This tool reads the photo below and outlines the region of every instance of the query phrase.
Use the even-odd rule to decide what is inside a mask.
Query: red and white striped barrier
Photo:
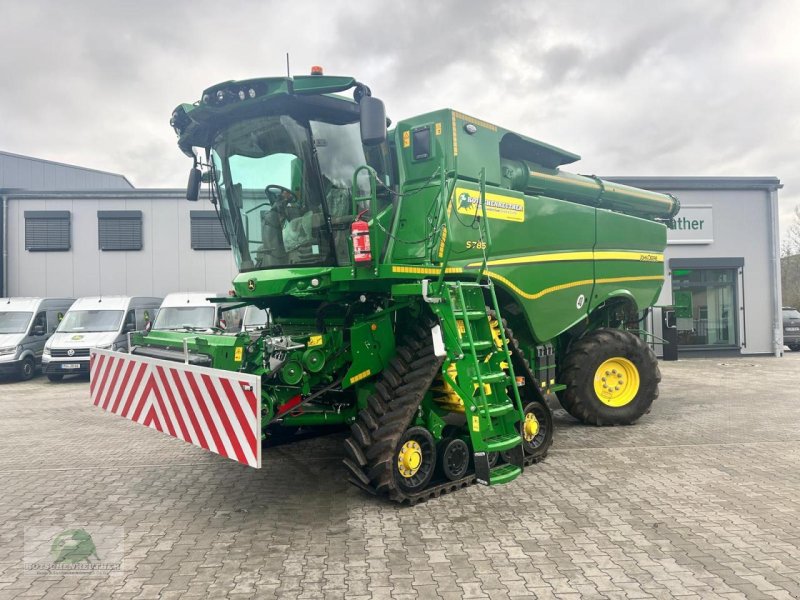
[[[93,403],[105,410],[252,467],[261,468],[260,378],[254,375],[196,366],[93,348],[90,355],[90,396]]]

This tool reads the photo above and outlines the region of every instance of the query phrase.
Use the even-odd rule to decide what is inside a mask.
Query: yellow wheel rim
[[[603,362],[596,371],[594,379],[594,389],[598,399],[603,403],[614,408],[628,405],[636,396],[640,386],[640,378],[637,367],[628,359],[621,357],[614,357]]]
[[[538,421],[533,413],[526,413],[523,425],[523,436],[526,442],[532,442],[539,431],[539,425]]]
[[[403,445],[398,454],[398,470],[401,475],[406,478],[411,478],[417,473],[422,463],[422,449],[419,443],[413,440],[409,440]]]

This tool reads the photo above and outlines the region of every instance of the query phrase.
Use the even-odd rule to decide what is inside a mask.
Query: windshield
[[[253,118],[233,124],[216,137],[212,151],[214,175],[221,202],[221,216],[241,271],[281,267],[347,264],[349,260],[348,237],[353,215],[351,181],[357,167],[370,163],[382,164],[383,155],[378,151],[370,151],[381,161],[369,160],[361,143],[358,123],[338,125],[316,121],[300,122],[287,115]],[[362,187],[358,194],[366,193],[366,173]]]
[[[57,332],[66,333],[107,332],[118,331],[123,317],[123,310],[79,310],[73,311],[69,310],[57,328]]]
[[[27,331],[27,328],[33,314],[32,312],[22,312],[13,311],[9,312],[0,312],[0,334],[4,334],[23,333]]]
[[[215,310],[213,306],[181,306],[179,307],[164,307],[159,310],[153,325],[153,330],[163,330],[193,328],[201,328],[206,329],[216,326],[215,319]]]
[[[268,314],[266,310],[260,309],[254,306],[248,306],[245,311],[243,322],[243,327],[246,329],[253,329],[263,327],[268,323]]]
[[[783,312],[783,317],[786,319],[800,319],[800,311],[799,311],[795,309],[784,309]]]

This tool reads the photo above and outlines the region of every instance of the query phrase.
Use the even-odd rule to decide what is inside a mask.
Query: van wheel
[[[47,377],[51,382],[58,382],[62,381],[64,376],[61,374],[48,374]]]
[[[21,380],[25,381],[30,380],[34,376],[35,372],[35,363],[33,357],[27,356],[21,363],[19,370],[19,376]]]

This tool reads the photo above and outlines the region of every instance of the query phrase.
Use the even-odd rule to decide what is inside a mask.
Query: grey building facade
[[[175,291],[214,290],[227,291],[236,272],[231,252],[216,218],[213,205],[206,199],[195,203],[186,201],[184,190],[135,189],[126,178],[120,175],[0,152],[0,240],[3,250],[3,260],[0,264],[0,296],[60,296],[75,297],[112,294],[162,296]]]
[[[655,191],[671,193],[680,200],[681,210],[676,219],[676,228],[668,232],[668,246],[665,252],[665,283],[657,305],[674,307],[680,356],[768,354],[781,355],[783,351],[779,246],[778,191],[781,187],[779,179],[772,177],[609,177],[614,181]],[[649,321],[649,328],[658,338],[663,335],[661,309],[655,309]]]

